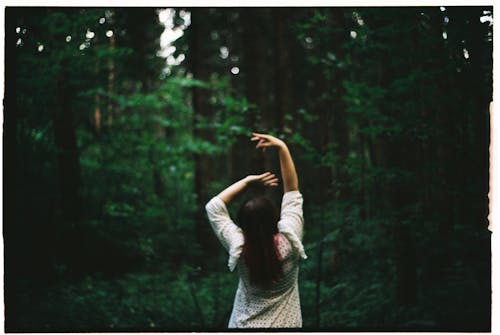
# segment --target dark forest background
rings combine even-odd
[[[157,8],[7,8],[5,12],[5,47],[4,172],[5,318],[7,331],[222,330],[227,324],[237,284],[237,274],[227,271],[227,256],[212,233],[204,212],[204,203],[228,184],[248,174],[279,170],[275,152],[257,153],[249,141],[250,131],[269,132],[286,140],[294,156],[305,201],[305,247],[309,258],[301,264],[299,282],[305,330],[389,330],[490,331],[490,234],[487,229],[489,120],[488,105],[492,98],[492,7],[308,8],[172,8],[173,28],[185,33],[173,43],[175,51],[168,62],[159,55],[162,31]],[[279,201],[279,190],[269,194]]]

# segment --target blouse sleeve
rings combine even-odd
[[[243,232],[231,219],[225,203],[219,197],[214,197],[207,203],[205,207],[210,224],[215,234],[229,254],[228,266],[231,272],[234,270],[242,251],[244,242]]]
[[[298,252],[302,259],[307,259],[302,242],[304,221],[303,216],[303,198],[301,193],[297,190],[294,191],[289,191],[283,195],[280,220],[278,223],[278,229],[291,243]]]

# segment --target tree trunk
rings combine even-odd
[[[273,112],[268,114],[269,121],[272,125],[272,129],[289,136],[293,134],[291,119],[284,118],[288,113],[291,117],[294,113],[293,91],[294,87],[293,78],[293,72],[290,52],[292,45],[288,34],[290,23],[288,19],[291,14],[290,8],[273,8],[271,15],[274,29],[273,33],[274,49],[274,89],[275,95]],[[279,160],[273,159],[269,167],[271,171],[280,171]],[[280,189],[270,190],[275,198],[279,199],[282,193]]]
[[[274,67],[275,75],[275,89],[276,95],[274,113],[274,128],[286,132],[291,133],[290,122],[285,120],[285,115],[288,113],[293,114],[293,71],[291,66],[289,50],[291,49],[288,34],[287,35],[289,23],[287,19],[290,14],[290,9],[286,8],[274,8],[272,14],[274,26],[275,63]]]
[[[341,162],[345,162],[352,147],[352,138],[350,140],[349,133],[350,130],[347,124],[346,119],[345,105],[342,98],[345,94],[345,89],[342,82],[346,79],[347,75],[344,70],[337,68],[335,72],[335,78],[330,89],[334,92],[330,109],[332,113],[332,130],[335,141],[338,145],[337,150]],[[344,60],[345,56],[341,46],[349,37],[344,16],[344,10],[341,8],[334,8],[330,10],[329,21],[333,31],[332,35],[333,49],[339,60]],[[342,167],[343,163],[338,166],[334,167],[335,179],[342,182],[337,184],[337,201],[349,201],[351,193],[349,185],[349,177],[346,172]]]
[[[66,59],[61,63],[62,69],[57,78],[57,94],[58,105],[53,114],[55,144],[56,144],[61,186],[62,206],[62,214],[65,221],[74,222],[81,218],[81,204],[80,191],[81,183],[79,159],[79,154],[76,143],[75,128],[73,118],[72,106],[71,106],[73,94],[69,86],[67,69],[68,65]]]
[[[197,196],[197,211],[196,230],[198,239],[205,253],[213,254],[216,249],[216,244],[206,218],[204,207],[213,195],[209,193],[209,186],[214,179],[213,171],[215,160],[208,155],[203,153],[195,154],[195,189]],[[191,24],[189,29],[190,39],[190,57],[189,64],[194,78],[203,81],[209,81],[209,53],[206,45],[210,38],[210,28],[206,20],[208,16],[208,9],[204,8],[194,8],[191,13]],[[192,95],[193,107],[195,115],[199,116],[203,119],[207,120],[211,118],[212,114],[211,108],[209,102],[210,95],[208,90],[200,87],[193,87]],[[214,143],[213,135],[208,129],[197,127],[195,123],[193,134],[195,139]]]
[[[264,25],[267,14],[267,9],[260,8],[256,9],[243,9],[240,14],[243,29],[242,36],[242,55],[242,73],[244,76],[245,95],[250,103],[256,105],[256,111],[251,113],[249,122],[255,131],[268,131],[269,127],[268,112],[269,114],[268,100],[270,93],[268,87],[268,78],[269,74],[266,70],[266,51],[269,47],[266,42]],[[233,171],[237,174],[244,170],[253,173],[259,173],[269,167],[269,161],[249,144],[247,139],[242,139],[235,143],[232,158],[232,163]],[[240,175],[233,175],[233,180],[237,179]],[[241,150],[241,148],[248,148],[248,150]]]
[[[108,127],[112,127],[113,117],[113,102],[111,98],[114,91],[115,69],[115,65],[113,57],[110,57],[108,61],[108,85],[107,92],[108,90],[107,111],[106,109]],[[116,46],[115,35],[113,34],[109,39],[109,47],[113,52]]]
[[[95,101],[94,113],[93,118],[94,116],[94,123],[95,133],[99,133],[101,129],[102,118],[101,103],[101,97],[99,92],[98,92],[94,94],[94,103]],[[96,78],[99,78],[99,70],[100,72],[99,59],[97,58],[96,57],[94,71]],[[99,42],[99,37],[97,36],[96,35],[95,40],[96,46]]]

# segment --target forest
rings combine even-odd
[[[286,141],[294,158],[304,200],[306,259],[300,263],[299,285],[304,331],[491,331],[491,260],[488,224],[489,104],[492,99],[492,6],[431,6],[423,7],[255,7],[125,8],[5,7],[5,76],[3,158],[3,204],[5,332],[164,331],[223,331],[227,326],[239,276],[227,270],[227,255],[210,228],[203,205],[226,186],[248,174],[280,171],[275,151],[258,152],[249,140],[253,131],[272,134]],[[264,191],[279,204],[281,188]],[[229,208],[233,216],[244,196]]]

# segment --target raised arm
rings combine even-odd
[[[266,186],[278,186],[278,180],[275,175],[269,172],[267,172],[260,175],[251,175],[247,176],[231,185],[218,194],[217,197],[221,199],[226,205],[230,203],[230,201],[240,193],[251,183],[260,183]]]
[[[262,148],[263,150],[267,147],[277,147],[279,152],[281,171],[283,182],[284,193],[291,191],[299,190],[298,179],[295,168],[294,163],[289,150],[286,144],[281,140],[271,135],[255,133],[253,133],[253,138],[252,136],[251,141],[258,141],[256,148]]]

